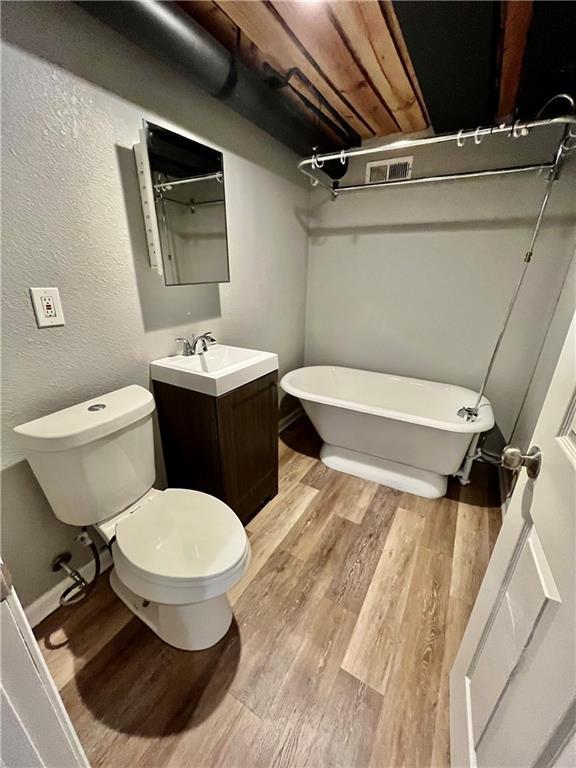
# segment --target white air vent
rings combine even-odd
[[[412,175],[413,156],[386,159],[366,163],[366,173],[365,182],[366,184],[398,181],[410,179]]]

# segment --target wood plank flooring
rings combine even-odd
[[[475,466],[472,485],[463,489],[451,482],[447,498],[430,501],[331,471],[318,461],[319,440],[304,417],[283,432],[280,444],[280,492],[247,527],[254,555],[246,577],[232,590],[235,620],[226,637],[214,648],[198,653],[181,652],[163,643],[115,598],[104,574],[87,603],[55,612],[36,629],[36,636],[93,767],[224,768],[396,768],[400,766],[449,766],[448,675],[500,526],[500,512],[490,467]]]

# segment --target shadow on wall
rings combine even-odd
[[[524,217],[512,217],[505,219],[484,219],[445,221],[431,221],[387,223],[359,226],[329,226],[315,225],[311,221],[308,232],[311,244],[322,245],[331,237],[351,237],[353,242],[357,242],[363,236],[371,235],[400,234],[425,234],[459,232],[498,232],[506,230],[516,231],[529,228],[534,222],[534,217],[528,214]],[[552,231],[561,227],[566,228],[569,233],[574,225],[574,217],[569,215],[548,216],[542,226],[542,231]]]
[[[221,316],[219,288],[218,284],[210,284],[175,286],[166,287],[163,276],[150,268],[134,155],[132,149],[116,146],[116,152],[119,169],[134,262],[135,274],[143,323],[145,331],[150,331],[177,326],[187,323],[192,324]]]
[[[62,579],[63,573],[52,573],[50,566],[50,559],[61,551],[71,551],[74,565],[78,567],[88,559],[85,548],[71,541],[76,529],[58,521],[26,461],[21,461],[4,469],[1,474],[1,508],[2,554],[16,584],[19,598],[24,605],[28,604],[38,596],[39,591],[45,591]],[[38,571],[45,574],[44,590],[38,590]],[[22,517],[26,519],[26,525],[21,524]],[[31,563],[36,565],[31,572]],[[50,553],[49,559],[45,553]]]

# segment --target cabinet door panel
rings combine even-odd
[[[218,418],[225,499],[244,523],[251,519],[266,500],[277,494],[278,487],[277,388],[277,373],[274,372],[218,398]]]
[[[182,388],[160,382],[154,382],[154,391],[159,420],[168,486],[174,488],[185,488],[202,491],[223,499],[223,492],[217,428],[216,398]]]

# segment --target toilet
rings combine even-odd
[[[157,490],[153,486],[155,475],[152,420],[155,406],[152,394],[142,386],[132,385],[16,427],[28,461],[57,518],[70,525],[94,527],[110,546],[114,563],[109,582],[117,596],[166,643],[184,650],[201,650],[214,645],[226,634],[234,616],[226,593],[244,575],[250,560],[250,544],[242,524],[230,507],[214,497],[197,491],[182,489]]]

